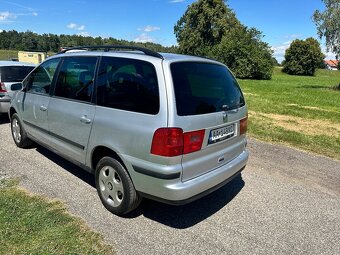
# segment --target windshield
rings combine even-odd
[[[171,69],[176,99],[177,114],[180,116],[195,115],[203,114],[235,109],[245,105],[245,101],[239,85],[228,69],[224,66],[215,64],[191,62],[179,62],[171,64]]]
[[[34,67],[32,66],[2,66],[4,67],[0,67],[0,74],[1,82],[20,82],[26,77],[28,73],[33,70]]]

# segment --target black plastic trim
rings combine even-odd
[[[23,122],[27,125],[39,130],[58,139],[74,146],[75,147],[80,148],[78,149],[84,150],[85,148],[85,146],[81,145],[70,140],[58,135],[47,130],[33,124],[24,120]]]
[[[156,172],[146,169],[137,166],[133,166],[134,170],[139,173],[153,177],[154,177],[159,179],[170,180],[176,179],[180,177],[180,173],[179,172],[177,173],[165,174]]]
[[[164,57],[160,54],[154,51],[141,47],[132,46],[112,45],[103,45],[101,46],[80,46],[67,48],[63,50],[61,50],[58,54],[66,53],[67,51],[74,50],[83,50],[98,49],[102,49],[106,52],[109,52],[111,48],[112,49],[123,49],[140,51],[144,53],[145,55],[152,56],[157,58],[164,59]]]

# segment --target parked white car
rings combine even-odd
[[[11,84],[20,82],[34,69],[35,65],[30,63],[11,61],[0,61],[0,113],[7,113],[13,93],[11,89]]]

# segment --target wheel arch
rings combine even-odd
[[[91,159],[91,168],[95,171],[97,165],[101,158],[108,156],[109,156],[115,159],[121,163],[124,168],[129,172],[126,166],[120,156],[113,150],[112,149],[105,146],[97,146],[97,147],[93,149]]]
[[[9,112],[9,118],[11,119],[13,115],[14,114],[18,112],[13,108],[15,107],[10,107]]]

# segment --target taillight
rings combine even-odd
[[[156,155],[163,156],[172,157],[180,155],[182,155],[183,151],[183,130],[179,128],[160,128],[155,131],[153,138],[151,150],[151,153]]]
[[[245,134],[247,131],[248,117],[245,118],[240,120],[240,135]]]
[[[160,128],[155,131],[153,138],[151,149],[152,154],[161,156],[172,157],[190,153],[197,151],[201,149],[204,137],[205,130],[194,131],[185,133],[184,134],[182,128]]]
[[[200,131],[195,131],[184,133],[184,145],[183,154],[187,154],[193,152],[201,150],[202,145],[204,137],[205,131],[206,130],[198,130]]]
[[[1,82],[0,85],[0,92],[7,92],[5,84]]]

